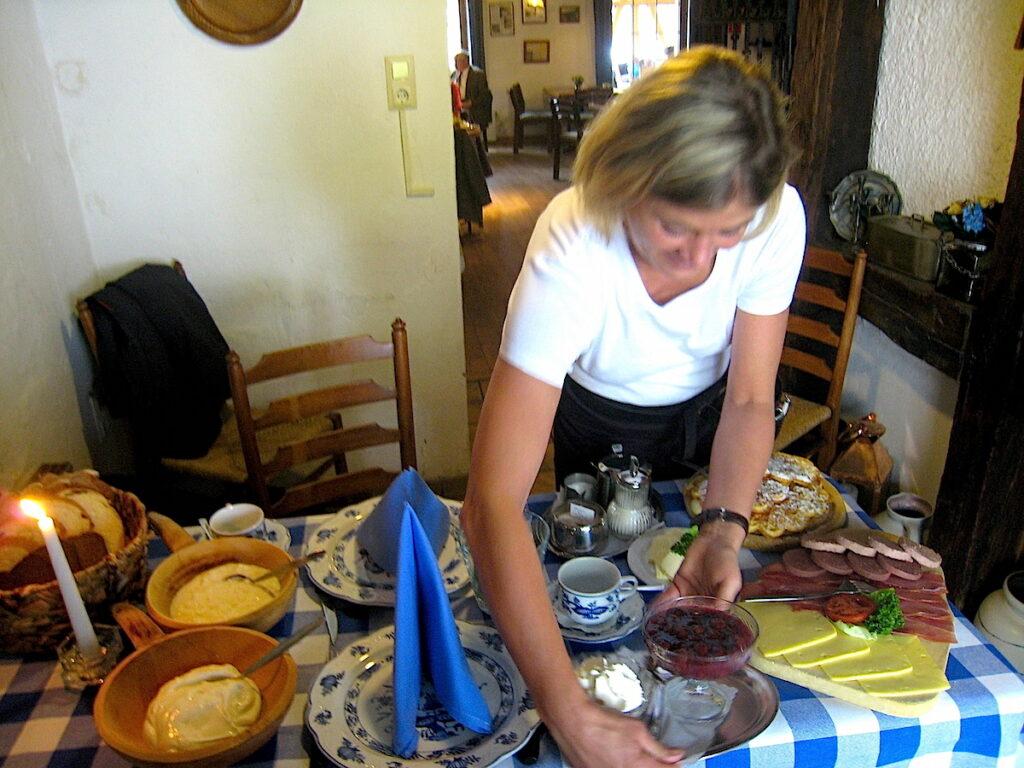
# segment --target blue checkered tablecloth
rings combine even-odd
[[[890,766],[916,768],[1024,765],[1020,736],[1024,719],[1024,680],[955,608],[957,643],[951,649],[947,671],[952,687],[940,696],[934,709],[919,719],[888,716],[772,678],[780,693],[780,710],[772,723],[752,741],[698,763],[709,768],[749,768]],[[7,768],[86,768],[93,766],[122,768],[128,764],[99,740],[91,717],[93,694],[65,692],[53,654],[31,657],[0,656],[0,764]],[[263,768],[292,768],[334,765],[321,754],[303,723],[308,691],[332,651],[323,626],[291,649],[300,670],[295,698],[276,737],[239,765]],[[269,633],[282,638],[321,612],[321,602],[336,610],[339,620],[338,648],[392,622],[391,609],[363,607],[339,601],[319,593],[304,572],[290,613]],[[286,519],[293,557],[304,553],[306,543],[327,516]],[[679,486],[671,481],[654,484],[665,503],[667,525],[687,523]],[[468,621],[485,621],[471,595],[461,594],[452,602],[456,618]],[[550,738],[543,738],[536,765],[542,768],[559,768],[563,765]],[[776,556],[744,551],[741,564],[746,578]],[[866,515],[855,507],[850,513],[850,525],[871,525]],[[160,541],[149,547],[152,566],[167,554]],[[531,509],[540,510],[550,504],[551,495],[531,498]],[[501,762],[502,768],[518,768],[520,761],[511,757]],[[558,558],[548,556],[548,569],[554,574]],[[573,651],[593,651],[597,646],[573,646]]]

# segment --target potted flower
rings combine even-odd
[[[576,75],[572,76],[572,81],[574,85],[574,90],[578,91],[582,86],[584,79],[582,75]]]

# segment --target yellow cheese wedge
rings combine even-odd
[[[950,684],[944,673],[926,649],[918,636],[911,635],[893,635],[893,639],[899,643],[904,653],[913,665],[912,670],[908,673],[882,678],[859,680],[858,684],[867,692],[874,695],[884,697],[916,696],[936,693],[948,689]]]
[[[903,649],[902,643],[889,636],[883,636],[872,642],[868,654],[828,664],[822,667],[828,677],[835,681],[865,680],[909,673],[913,666]]]
[[[832,639],[838,634],[833,623],[824,616],[814,611],[795,611],[789,606],[783,603],[750,603],[743,601],[741,605],[753,614],[759,625],[758,649],[766,658],[797,651]]]
[[[841,631],[830,640],[784,654],[785,659],[793,666],[799,668],[805,668],[820,665],[824,665],[868,654],[870,650],[869,641],[862,638],[853,636]]]

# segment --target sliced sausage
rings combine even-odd
[[[867,557],[873,557],[877,552],[864,535],[859,535],[851,531],[837,531],[835,537],[837,542],[843,545],[850,552]]]
[[[815,563],[813,561],[808,550],[802,547],[796,547],[784,551],[781,558],[784,565],[789,572],[795,576],[806,578],[816,578],[824,575],[826,571]]]
[[[808,533],[801,536],[801,542],[802,546],[810,550],[840,554],[845,552],[845,546],[837,542],[834,533]]]
[[[910,554],[899,545],[898,541],[889,538],[886,534],[872,529],[869,533],[869,542],[878,554],[897,560],[905,561],[909,562],[913,559]]]
[[[936,551],[926,546],[905,537],[901,537],[899,541],[900,546],[913,558],[913,560],[928,568],[938,568],[941,564],[942,558]]]
[[[923,571],[922,566],[918,563],[912,560],[906,561],[894,559],[885,555],[879,554],[877,559],[883,567],[895,576],[908,580],[915,581],[921,578]]]
[[[872,549],[872,556],[866,556],[853,552],[847,552],[845,556],[854,573],[869,580],[885,581],[891,574],[878,560],[876,555]]]
[[[813,562],[828,572],[840,575],[850,575],[853,571],[845,556],[845,554],[812,549],[809,554]]]

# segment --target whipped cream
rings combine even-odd
[[[637,674],[627,663],[615,661],[602,657],[593,657],[585,660],[577,669],[577,676],[582,686],[593,699],[606,706],[621,712],[629,712],[641,706],[645,700],[643,687]]]
[[[255,722],[261,712],[262,700],[260,689],[251,679],[241,676],[237,668],[229,664],[199,666],[165,683],[149,705],[144,725],[144,732],[149,742],[159,749],[178,751],[197,749],[215,741],[240,734]]]

